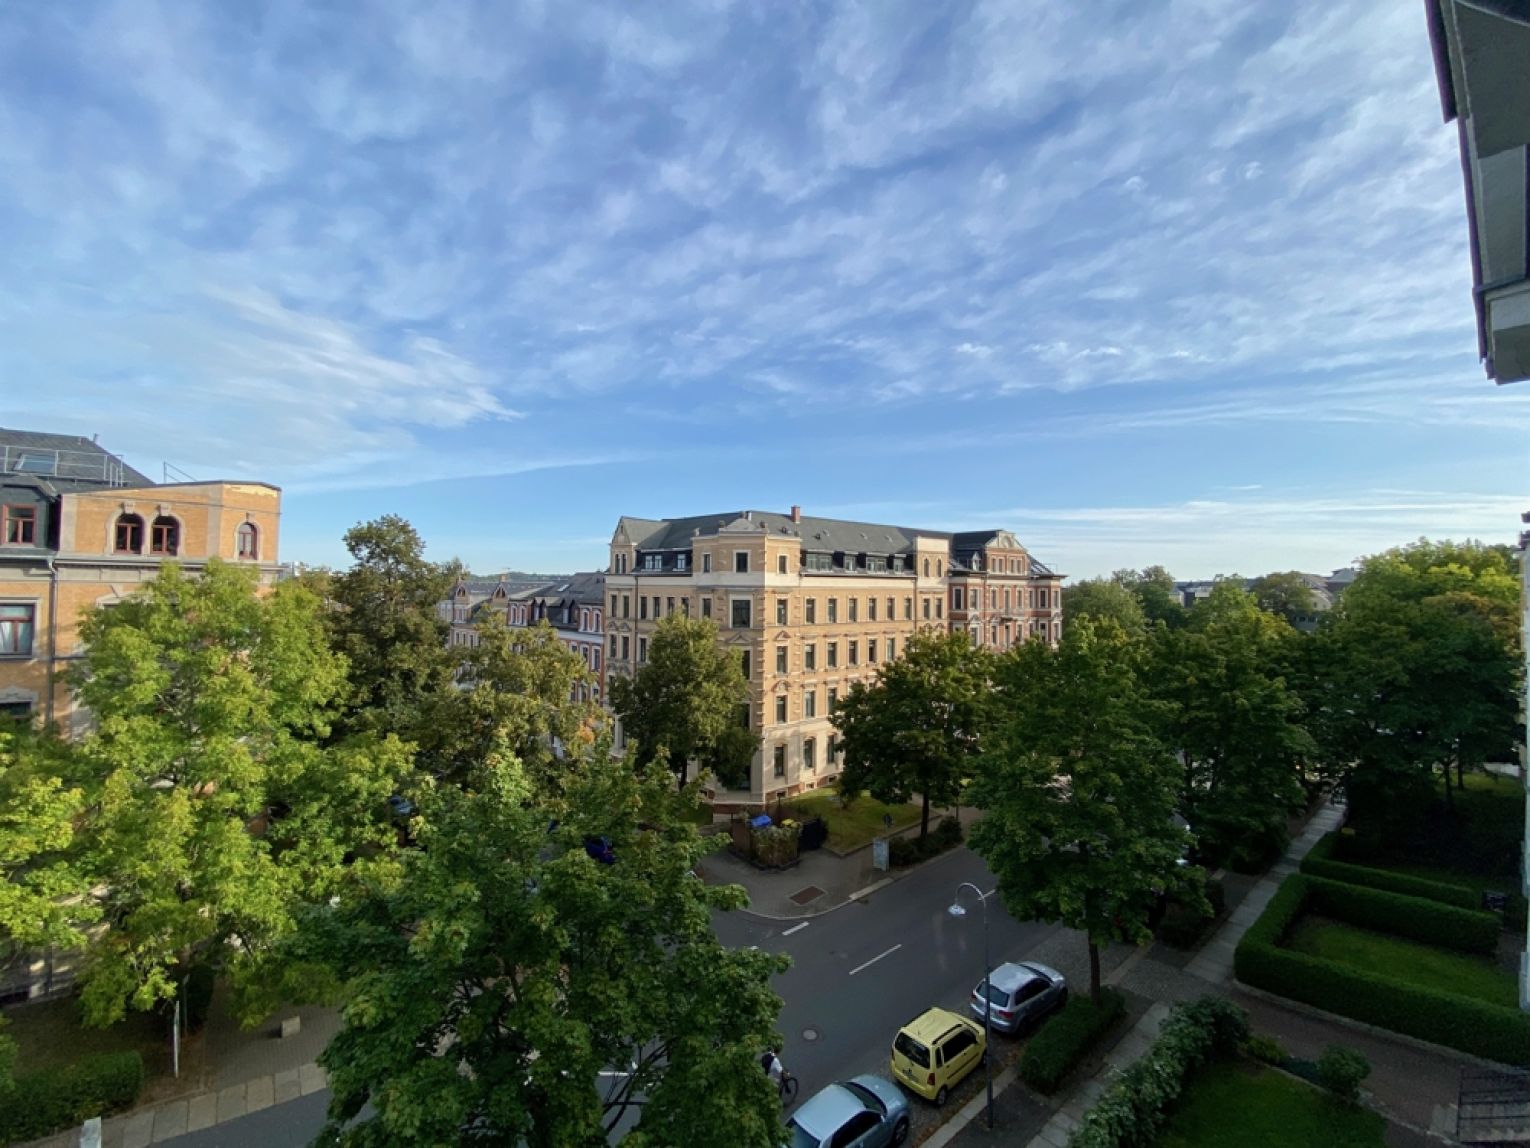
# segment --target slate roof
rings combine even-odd
[[[814,551],[881,554],[912,553],[916,537],[950,540],[952,536],[946,532],[808,516],[794,522],[788,514],[755,510],[702,515],[671,520],[650,520],[622,516],[620,525],[639,550],[682,550],[691,547],[694,536],[716,536],[726,526],[734,524],[758,530],[762,527],[770,534],[800,538],[805,548]]]
[[[28,431],[0,427],[0,472],[25,474],[45,480],[56,489],[64,491],[105,487],[139,488],[156,486],[153,481],[92,440],[81,436]],[[49,470],[19,469],[20,456],[29,451],[46,452]]]

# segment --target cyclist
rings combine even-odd
[[[770,1047],[761,1055],[761,1067],[778,1089],[781,1087],[785,1070],[776,1050]]]

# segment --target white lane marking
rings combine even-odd
[[[810,922],[803,922],[786,930],[781,934],[783,937],[792,935],[795,933],[807,928]]]
[[[889,949],[854,969],[852,969],[848,975],[853,976],[874,964],[902,947],[901,943],[893,946]]]
[[[855,901],[876,891],[892,883],[893,878],[889,877],[881,880],[872,885],[852,893],[848,896],[847,901]]]

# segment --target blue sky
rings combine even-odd
[[[196,477],[257,477],[285,488],[282,558],[338,564],[347,527],[387,511],[409,516],[439,558],[459,555],[480,571],[598,566],[616,519],[762,507],[942,528],[1008,527],[1053,566],[1078,576],[1160,561],[1181,577],[1331,566],[1420,535],[1513,539],[1526,498],[1530,386],[1495,388],[1476,362],[1461,176],[1454,127],[1442,124],[1421,4],[1377,3],[722,3],[88,3],[12,5],[0,36],[0,425],[92,434],[155,477],[163,460]]]

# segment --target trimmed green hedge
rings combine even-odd
[[[1334,859],[1341,840],[1339,829],[1322,837],[1301,862],[1300,870],[1308,875],[1435,901],[1475,911],[1479,906],[1477,894],[1469,887],[1421,878]]]
[[[889,862],[894,867],[915,864],[934,857],[960,844],[963,839],[963,831],[959,821],[955,816],[948,814],[939,821],[923,841],[916,837],[893,837],[889,845]]]
[[[1489,955],[1495,952],[1502,929],[1499,919],[1489,912],[1466,909],[1429,900],[1318,877],[1309,877],[1309,907],[1314,911],[1357,926],[1441,947]]]
[[[1530,1064],[1530,1015],[1516,1009],[1423,988],[1280,947],[1279,942],[1308,905],[1316,886],[1336,884],[1296,873],[1284,882],[1259,919],[1247,930],[1235,953],[1235,974],[1241,982],[1343,1016],[1514,1066]],[[1400,898],[1406,902],[1448,908],[1410,898]],[[1378,896],[1396,897],[1373,890],[1361,890]]]
[[[1083,1058],[1103,1034],[1125,1013],[1125,1001],[1120,992],[1110,988],[1103,988],[1101,1005],[1097,1008],[1088,995],[1074,995],[1064,1007],[1042,1026],[1028,1044],[1020,1062],[1020,1075],[1027,1084],[1044,1093],[1051,1093]]]
[[[31,1140],[77,1125],[89,1118],[130,1107],[139,1096],[144,1082],[143,1058],[136,1051],[93,1055],[67,1065],[16,1076],[12,1088],[0,1092],[0,1143]]]
[[[1157,1039],[1145,1055],[1122,1071],[1086,1116],[1070,1140],[1070,1148],[1147,1148],[1155,1142],[1192,1072],[1213,1060],[1233,1055],[1249,1034],[1247,1012],[1223,998],[1209,996],[1177,1006],[1161,1026]]]

